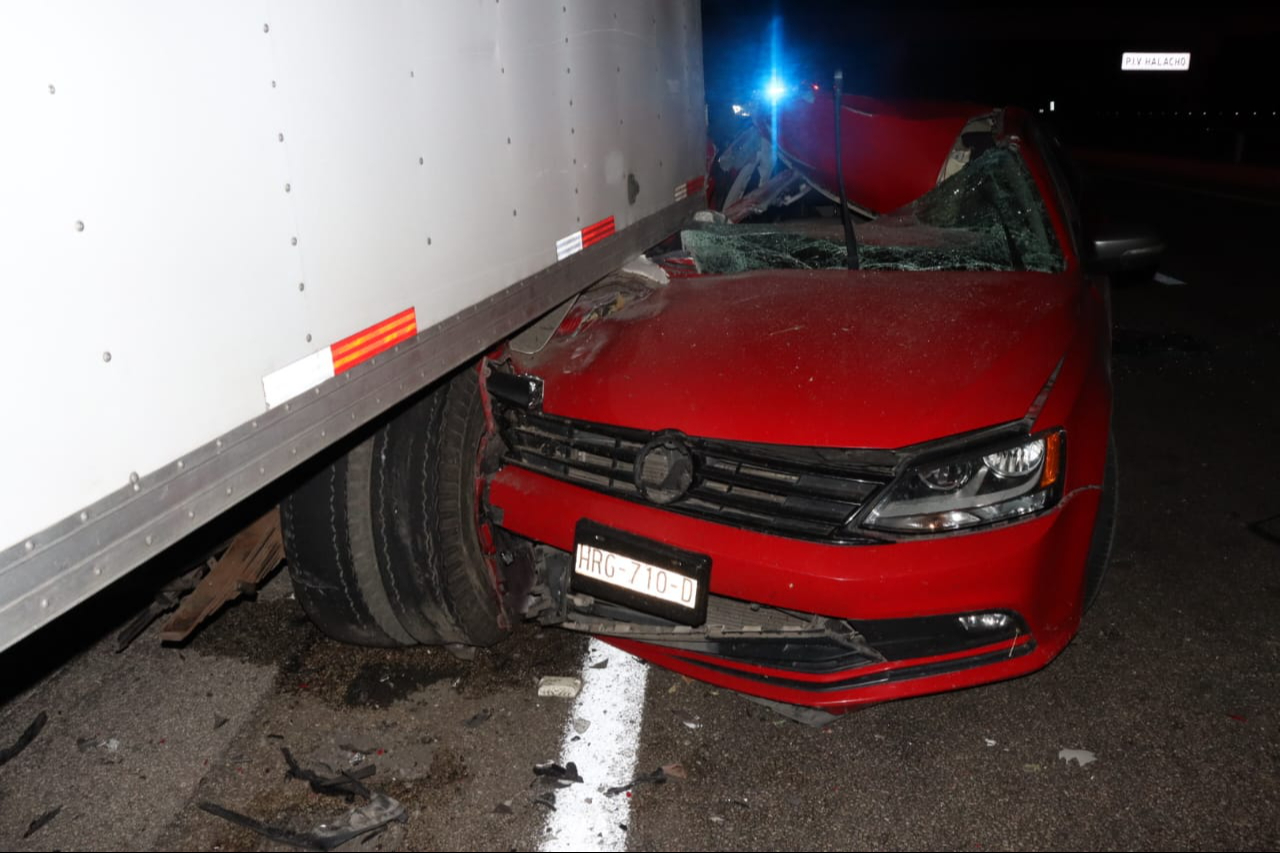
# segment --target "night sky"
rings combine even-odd
[[[814,80],[828,85],[835,66],[844,66],[847,90],[881,97],[964,100],[1047,109],[1054,100],[1055,120],[1068,135],[1093,145],[1112,136],[1115,148],[1142,145],[1212,158],[1225,155],[1224,142],[1242,129],[1251,134],[1250,157],[1280,163],[1280,97],[1277,49],[1280,44],[1280,11],[1231,4],[1192,8],[981,6],[737,0],[703,0],[707,98],[714,114],[736,101],[746,100],[776,66],[788,80]],[[1191,69],[1185,73],[1121,72],[1119,59],[1124,51],[1190,51]]]

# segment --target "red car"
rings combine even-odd
[[[861,270],[848,271],[836,221],[693,227],[680,235],[683,251],[660,259],[673,274],[668,285],[618,276],[590,291],[537,352],[508,351],[485,366],[490,418],[502,465],[486,482],[486,499],[505,559],[527,562],[535,614],[592,633],[643,658],[713,684],[786,703],[831,709],[958,688],[1020,675],[1044,666],[1069,643],[1100,583],[1110,550],[1116,501],[1116,464],[1111,442],[1110,321],[1106,277],[1086,267],[1100,251],[1084,247],[1068,173],[1028,114],[1015,109],[932,112],[919,105],[886,107],[890,134],[948,126],[949,140],[927,164],[929,191],[895,213],[858,227]],[[850,189],[877,200],[896,196],[867,175],[876,165],[862,158]],[[859,99],[857,121],[874,121],[876,103]],[[876,148],[889,160],[900,146],[879,138]]]
[[[498,640],[514,614],[594,634],[655,663],[715,684],[778,702],[832,710],[1000,680],[1042,668],[1069,643],[1100,584],[1110,551],[1116,504],[1116,462],[1111,440],[1110,323],[1106,269],[1149,263],[1160,244],[1145,236],[1093,239],[1077,206],[1078,186],[1052,138],[1022,110],[882,103],[851,97],[841,104],[848,203],[869,217],[855,228],[857,271],[837,216],[736,224],[708,211],[644,260],[615,273],[391,423],[282,505],[298,601],[332,635],[362,643],[481,645]],[[835,108],[832,94],[811,88],[780,107],[777,155],[808,184],[833,197],[820,115]],[[350,560],[329,571],[294,531],[354,501],[373,503],[376,530],[338,525]],[[416,488],[383,488],[395,479],[413,478]]]

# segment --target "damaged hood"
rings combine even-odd
[[[535,355],[514,354],[516,368],[544,378],[544,412],[558,416],[648,430],[674,429],[692,435],[730,440],[809,446],[895,448],[1023,418],[1068,346],[1079,318],[1079,291],[1067,277],[1035,273],[907,273],[895,271],[771,271],[677,280],[640,298],[631,297],[608,317],[555,337]]]

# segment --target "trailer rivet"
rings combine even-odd
[[[215,444],[216,448],[221,449],[223,442],[221,439],[216,439]]]
[[[411,78],[415,77],[415,74],[413,70],[410,71],[410,76]]]
[[[100,576],[102,571],[100,567],[95,566],[92,571],[95,576]]]
[[[188,509],[187,514],[188,519],[194,519],[194,512],[193,510],[189,510]]]
[[[269,30],[269,24],[264,23],[263,28],[263,32],[268,34]]]
[[[225,494],[229,496],[232,494],[232,487],[227,487],[225,490]]]
[[[327,432],[323,429],[320,434],[321,438],[327,437]]]
[[[517,216],[517,210],[513,209],[513,217]]]
[[[286,403],[283,408],[286,412],[290,411],[290,404]]]
[[[278,133],[278,141],[283,143],[284,139],[284,134],[281,132],[282,133]]]
[[[301,292],[305,290],[305,283],[303,282],[299,282],[298,286],[298,290]]]
[[[49,93],[51,94],[55,94],[56,90],[54,85],[50,84],[48,88],[49,88]]]
[[[265,466],[260,466],[259,469],[259,474],[261,475],[265,475]]]
[[[84,222],[78,219],[75,223],[75,230],[78,232],[82,232],[85,227]]]
[[[512,140],[511,137],[508,136],[506,141],[508,145],[512,144]]]
[[[140,479],[139,475],[135,472],[130,472],[129,479],[132,484],[136,486],[139,483]]]
[[[424,157],[419,156],[418,161],[420,165],[424,165]]]
[[[284,191],[287,193],[291,192],[291,184],[289,183],[285,183],[284,186]]]
[[[145,537],[145,544],[149,546],[153,544],[153,538],[150,534]]]
[[[183,460],[179,460],[176,464],[177,468],[180,470],[184,469],[185,465],[184,461]]]
[[[298,239],[295,235],[295,237],[291,237],[291,245],[296,246],[298,243]]]
[[[305,338],[308,343],[312,341],[312,335],[309,333],[307,333]]]
[[[256,429],[258,426],[258,422],[255,420],[251,422],[251,429]]]
[[[277,82],[273,79],[270,84],[272,88],[276,88],[277,86]]]
[[[291,455],[297,456],[297,449],[298,448],[295,447],[291,448]]]
[[[432,245],[432,238],[429,236],[427,239],[427,245]]]
[[[88,518],[87,512],[82,511],[79,516],[81,522],[87,522]]]
[[[24,546],[26,551],[31,552],[34,548],[34,544],[31,540],[27,540]]]
[[[110,362],[112,358],[112,354],[108,351],[104,351],[102,355],[103,362]]]
[[[48,599],[41,599],[40,604],[41,608],[47,608],[49,604]]]

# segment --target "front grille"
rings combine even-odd
[[[857,451],[752,444],[680,436],[694,458],[694,477],[684,497],[660,505],[671,511],[747,529],[805,539],[848,542],[867,541],[846,531],[845,526],[891,477],[889,469],[857,459]],[[639,452],[662,434],[601,425],[511,409],[498,411],[508,462],[567,481],[645,504],[651,503],[636,485],[635,466]]]

